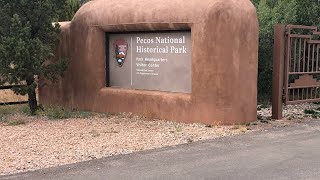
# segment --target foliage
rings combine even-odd
[[[27,86],[13,89],[15,93],[23,95],[28,94],[29,108],[34,116],[37,108],[36,92],[37,84],[36,77],[39,76],[53,81],[65,71],[67,67],[67,60],[59,60],[55,62],[49,60],[54,58],[53,53],[59,41],[59,37],[60,29],[58,24],[52,24],[53,19],[57,17],[56,12],[58,8],[55,0],[35,0],[31,1],[23,0],[0,0],[0,61],[0,74],[1,80],[0,85],[5,83],[18,84],[25,82]]]
[[[68,21],[72,20],[73,17],[80,7],[89,1],[91,0],[58,0],[62,2],[59,3],[62,4],[62,8],[58,10],[58,21]]]
[[[297,14],[297,24],[305,25],[318,26],[319,28],[320,24],[320,1],[318,0],[297,0],[298,9]]]
[[[274,25],[279,23],[284,24],[316,25],[320,25],[320,5],[318,0],[257,0],[253,0],[253,4],[256,6],[257,10],[260,28],[259,47],[259,67],[258,86],[259,102],[264,101],[271,98],[272,78],[272,74],[273,46],[273,29]]]
[[[312,115],[312,118],[318,119],[320,116],[319,108],[315,109],[317,110],[311,109],[305,109],[304,112],[305,114]]]
[[[55,120],[60,119],[64,119],[77,118],[81,118],[85,119],[90,117],[93,116],[93,113],[84,111],[73,111],[68,109],[57,107],[47,107],[42,110],[44,111],[39,112],[39,115],[42,116],[49,117],[47,118]]]
[[[61,2],[62,6],[62,8],[57,11],[59,12],[57,12],[59,16],[58,19],[58,21],[70,21],[72,19],[76,12],[80,7],[80,1],[78,0],[61,0],[64,2]]]
[[[304,112],[306,114],[312,114],[310,115],[314,114],[318,113],[314,110],[312,108],[311,110],[309,109],[305,109]]]

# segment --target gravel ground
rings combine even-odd
[[[6,117],[7,121],[6,123],[0,121],[0,175],[10,174],[73,163],[120,154],[126,154],[134,152],[187,143],[195,141],[210,139],[226,136],[238,135],[252,131],[267,130],[271,128],[288,126],[294,124],[312,120],[311,116],[304,114],[304,109],[317,109],[320,105],[310,104],[302,104],[304,105],[286,106],[284,112],[285,119],[276,121],[271,120],[271,108],[265,108],[258,111],[258,121],[249,124],[229,126],[216,126],[212,127],[200,124],[187,124],[163,121],[159,120],[150,120],[129,114],[111,115],[95,115],[86,119],[50,120],[44,117],[31,117],[23,115],[14,115]],[[8,122],[18,122],[10,125]]]
[[[293,105],[283,106],[283,112],[284,120],[295,120],[310,119],[311,117],[311,115],[305,114],[304,111],[307,110],[315,110],[318,108],[320,108],[320,105],[311,103],[305,103],[307,104],[303,104]],[[271,107],[267,107],[269,108],[263,108],[260,110],[258,110],[258,120],[259,118],[259,117],[264,120],[271,120],[271,114],[272,116]]]
[[[45,119],[33,118],[21,115],[9,116],[10,122],[22,122],[27,124],[23,124],[12,126],[4,123],[0,124],[0,174],[2,175],[67,164],[99,158],[120,154],[127,154],[133,152],[187,143],[200,140],[210,139],[218,137],[235,135],[247,132],[247,128],[239,126],[235,127],[231,126],[209,127],[201,124],[186,124],[162,121],[158,120],[148,121],[143,118],[126,115],[116,115],[108,117],[93,117],[86,119],[71,119],[55,121]]]

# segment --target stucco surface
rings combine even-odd
[[[104,112],[132,112],[150,117],[185,122],[199,122],[209,124],[231,124],[256,120],[258,44],[258,24],[255,8],[249,0],[190,0],[186,1],[180,0],[94,0],[84,5],[77,13],[71,22],[62,23],[61,43],[57,53],[60,57],[68,57],[70,61],[68,69],[64,76],[58,83],[40,88],[40,101],[44,104],[60,105],[72,108]],[[188,94],[150,91],[119,89],[106,87],[106,50],[105,33],[112,32],[154,31],[161,30],[191,30],[192,36],[192,92]]]

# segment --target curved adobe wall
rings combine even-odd
[[[190,0],[186,3],[182,0],[134,0],[124,0],[120,1],[114,0],[94,0],[84,5],[78,12],[70,24],[62,24],[62,38],[62,47],[68,46],[68,54],[60,49],[58,53],[69,57],[70,61],[69,69],[63,79],[57,84],[40,89],[40,101],[45,104],[61,105],[73,108],[104,112],[130,112],[158,118],[183,122],[198,122],[210,124],[231,124],[256,120],[257,88],[258,38],[258,25],[255,8],[249,0],[202,0],[200,4],[198,0]],[[106,51],[105,32],[123,32],[169,30],[187,30],[191,28],[192,38],[192,94],[186,94],[136,90],[118,89],[105,87],[106,81]]]

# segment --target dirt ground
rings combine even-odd
[[[0,90],[0,102],[14,102],[23,101],[27,101],[27,96],[23,96],[14,94],[15,93],[11,90]]]
[[[270,117],[271,112],[269,108],[258,108],[258,121],[246,124],[229,126],[208,126],[201,124],[187,124],[171,122],[159,120],[152,120],[128,114],[106,115],[108,114],[96,114],[86,118],[52,119],[42,116],[32,117],[21,114],[11,114],[0,117],[0,150],[0,175],[10,174],[15,173],[62,165],[120,154],[126,154],[134,152],[193,142],[196,141],[236,135],[273,128],[288,126],[292,124],[301,123],[312,120],[311,116],[304,114],[304,109],[316,108],[320,105],[289,106],[285,111],[285,120],[273,121]]]

